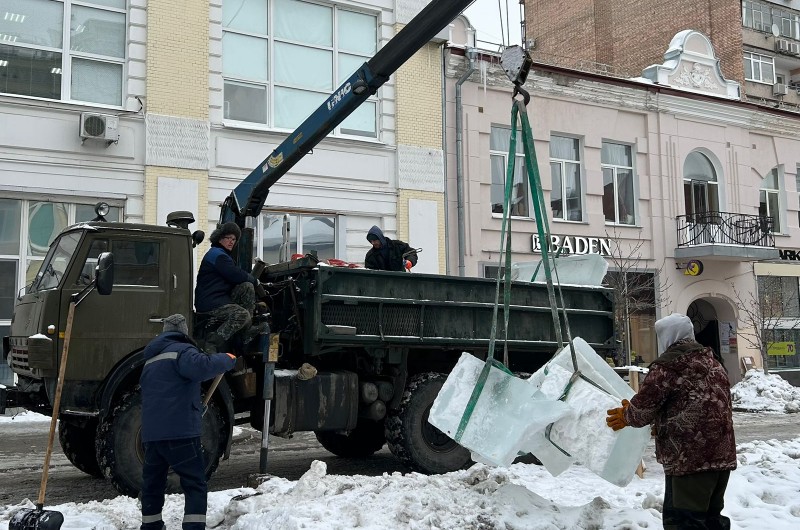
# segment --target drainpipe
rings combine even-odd
[[[447,67],[447,41],[441,44],[441,86],[442,84],[441,95],[442,123],[441,122],[442,140],[443,168],[444,182],[444,223],[445,245],[445,274],[450,275],[450,246],[449,227],[448,174],[448,167],[447,124],[446,120],[447,110],[447,101],[446,97],[447,91],[447,79],[446,75]]]
[[[477,53],[476,48],[468,47],[466,50],[466,56],[469,62],[467,69],[457,82],[455,86],[456,116],[455,115],[456,138],[456,163],[457,197],[458,239],[458,264],[459,276],[465,276],[465,248],[466,244],[465,237],[465,209],[463,165],[463,134],[462,130],[463,126],[462,86],[475,70],[474,63]]]

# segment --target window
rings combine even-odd
[[[492,207],[492,213],[502,214],[504,210],[505,182],[510,144],[511,129],[507,127],[492,126],[490,136],[491,191],[490,196]],[[509,214],[513,216],[530,217],[528,184],[524,161],[524,151],[521,133],[518,132],[514,164],[514,178],[510,203],[510,210]]]
[[[575,138],[552,136],[550,142],[550,163],[552,179],[551,204],[553,219],[583,221],[582,206],[582,197],[580,151],[580,141]]]
[[[780,212],[780,192],[778,172],[777,168],[773,168],[762,181],[760,190],[759,215],[762,218],[772,218],[772,232],[777,233],[782,233],[782,222]]]
[[[778,26],[781,36],[788,37],[794,39],[798,39],[798,15],[792,12],[780,9],[772,9],[772,23]]]
[[[631,146],[603,141],[602,145],[601,158],[603,177],[603,209],[606,222],[627,225],[633,225],[635,221],[634,188],[633,175],[632,152]]]
[[[263,214],[261,224],[260,248],[256,248],[256,254],[268,263],[277,263],[290,260],[293,254],[306,254],[316,252],[317,257],[321,260],[336,257],[336,220],[335,216],[317,215],[279,214]]]
[[[43,201],[0,198],[0,326],[9,325],[13,310],[13,303],[22,286],[31,285],[45,258],[55,237],[66,227],[76,222],[90,221],[96,216],[91,205],[87,204],[57,203]],[[120,220],[122,213],[120,207],[112,207],[106,218],[109,222]]]
[[[0,18],[0,93],[12,94],[67,101],[76,101],[116,106],[122,106],[123,86],[123,74],[126,55],[127,0],[0,0],[0,11],[6,14]]]
[[[684,163],[683,173],[684,189],[685,212],[690,222],[703,223],[713,222],[718,216],[714,215],[719,213],[719,195],[717,177],[714,167],[708,157],[701,153],[696,151],[689,154]]]
[[[775,84],[774,63],[775,58],[748,52],[744,52],[744,58],[745,80],[770,84]]]
[[[114,256],[114,285],[148,286],[153,287],[159,285],[159,243],[152,241],[137,241],[125,240],[123,241],[112,241],[112,252]]]
[[[376,53],[378,20],[375,15],[346,10],[339,7],[296,0],[223,0],[223,37],[224,119],[255,123],[275,128],[294,129],[361,65]],[[377,97],[373,96],[366,101],[337,128],[336,133],[377,138]]]
[[[772,24],[769,6],[756,2],[745,0],[742,3],[742,18],[743,26],[752,28],[759,31],[769,32]]]

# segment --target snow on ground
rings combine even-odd
[[[0,415],[0,424],[15,422],[23,423],[40,422],[51,422],[51,417],[34,412],[22,409],[16,409],[20,411],[13,414],[9,412],[5,415]]]
[[[734,410],[749,412],[775,412],[796,413],[800,412],[800,388],[793,386],[777,374],[765,374],[762,370],[752,369],[747,371],[742,381],[733,386],[731,390]]]
[[[611,485],[577,464],[558,477],[551,477],[542,466],[518,463],[504,469],[477,464],[467,470],[434,476],[394,473],[376,477],[327,475],[325,463],[316,460],[297,482],[275,477],[256,489],[242,488],[210,493],[208,505],[208,527],[230,530],[331,530],[357,528],[369,530],[401,529],[422,530],[490,529],[523,530],[621,529],[634,530],[660,528],[664,475],[660,465],[649,466],[642,478],[635,477],[625,488]],[[800,528],[800,437],[790,440],[749,442],[738,445],[738,469],[732,473],[725,497],[725,514],[732,519],[732,529],[785,530]],[[65,514],[64,529],[128,530],[140,527],[140,508],[137,500],[122,496],[83,504],[70,503],[45,507]],[[781,378],[751,372],[734,389],[738,406],[751,410],[786,411],[797,401],[796,388],[786,389]],[[183,507],[183,495],[169,495],[163,513],[168,530],[180,529]],[[8,520],[22,507],[34,507],[28,499],[17,505],[0,506],[0,530],[8,529]],[[761,400],[772,399],[782,406],[768,408]]]
[[[377,477],[327,475],[325,463],[316,460],[297,482],[274,477],[256,489],[243,488],[209,494],[208,527],[233,530],[362,529],[449,529],[647,529],[660,528],[663,491],[663,473],[660,466],[646,471],[643,479],[636,478],[624,489],[611,485],[580,466],[574,466],[557,478],[551,477],[540,465],[514,464],[508,468],[493,468],[478,463],[468,470],[435,476],[393,473]],[[781,442],[771,441],[746,443],[739,446],[739,468],[732,474],[726,497],[726,514],[731,517],[734,529],[754,529],[786,530],[800,528],[800,497],[796,494],[800,479],[800,438]],[[138,528],[140,519],[138,501],[121,496],[117,498],[81,504],[69,503],[47,508],[61,511],[65,517],[64,529],[122,530]],[[169,530],[180,528],[183,505],[182,495],[169,495],[163,514]],[[0,528],[7,528],[8,520],[20,506],[34,506],[28,501],[20,505],[0,507]]]

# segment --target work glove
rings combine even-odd
[[[404,260],[404,267],[406,270],[410,270],[411,269],[413,265],[410,260]]]
[[[624,411],[628,408],[630,403],[627,399],[623,399],[621,403],[623,407],[607,410],[607,416],[606,421],[607,425],[615,431],[620,430],[628,425],[624,416]]]

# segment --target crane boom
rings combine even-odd
[[[324,102],[233,190],[223,203],[219,223],[232,221],[244,228],[245,218],[259,216],[272,185],[276,182],[364,101],[378,90],[393,73],[468,6],[474,0],[433,0],[421,11],[377,53],[360,67],[337,89]],[[242,267],[249,261],[243,254],[249,254],[251,245],[240,245],[239,260]]]

